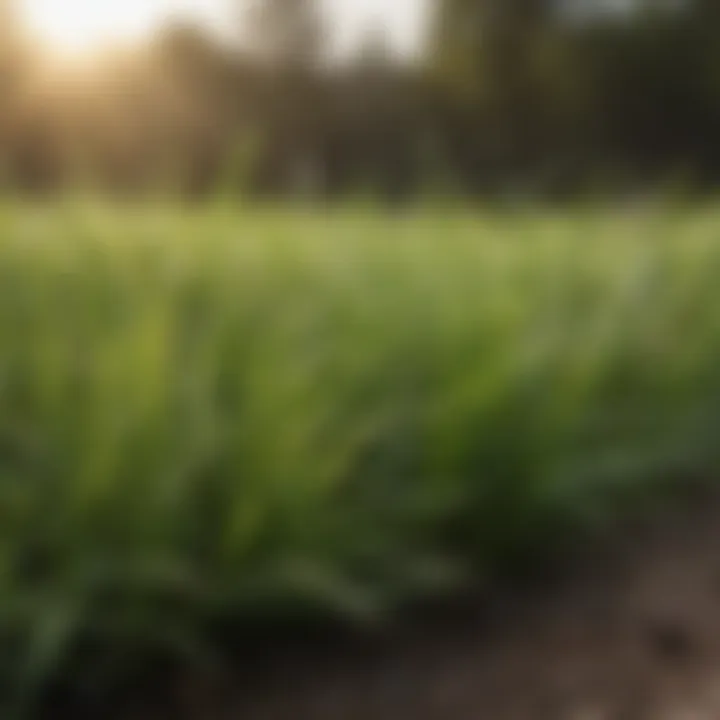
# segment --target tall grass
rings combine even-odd
[[[643,217],[532,213],[509,219],[462,212],[417,212],[390,219],[358,210],[329,213],[235,211],[223,205],[197,212],[161,206],[127,209],[96,204],[36,207],[13,204],[0,207],[0,696],[25,706],[59,669],[93,684],[96,671],[112,677],[149,652],[189,658],[217,650],[210,627],[314,611],[372,620],[410,597],[447,590],[575,522],[591,522],[624,496],[674,472],[711,471],[717,463],[720,413],[720,217],[710,212]]]

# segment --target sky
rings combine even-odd
[[[22,17],[39,40],[68,50],[100,46],[107,41],[137,39],[149,33],[169,16],[181,16],[196,19],[222,31],[237,17],[237,0],[120,0],[19,0]],[[355,46],[368,26],[385,25],[393,45],[404,54],[414,54],[422,44],[429,8],[432,0],[321,0],[325,6],[334,29],[336,46],[346,51]]]
[[[387,28],[395,46],[404,53],[415,53],[421,44],[424,36],[431,0],[326,0],[328,11],[333,20],[333,26],[337,27],[339,44],[344,47],[352,46],[368,24],[382,22]]]

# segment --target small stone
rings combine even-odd
[[[653,652],[663,659],[675,662],[687,659],[695,649],[695,643],[691,631],[680,624],[670,621],[659,621],[652,624],[648,630],[648,639]]]

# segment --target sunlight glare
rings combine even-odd
[[[107,44],[138,41],[152,32],[163,19],[167,6],[148,0],[64,0],[21,0],[21,10],[24,22],[35,38],[49,49],[67,52],[85,52],[89,50],[98,49]]]
[[[18,0],[22,20],[34,38],[49,51],[83,55],[116,44],[132,44],[142,41],[172,16],[192,20],[223,35],[231,29],[239,16],[238,7],[258,0]],[[433,0],[318,0],[330,19],[336,46],[341,53],[349,51],[361,40],[368,27],[383,22],[396,48],[402,53],[411,54],[417,50],[424,35]]]

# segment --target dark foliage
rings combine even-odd
[[[170,187],[191,196],[211,194],[220,186],[265,194],[344,195],[361,191],[396,200],[427,192],[564,195],[591,190],[625,191],[668,184],[695,189],[712,187],[720,181],[720,48],[716,40],[719,6],[711,0],[627,2],[621,11],[600,0],[440,0],[423,60],[410,65],[395,56],[382,27],[372,28],[354,57],[341,63],[326,61],[330,33],[312,0],[263,0],[243,9],[245,44],[224,45],[191,26],[168,27],[140,52],[100,57],[91,71],[58,77],[4,17],[0,47],[0,153],[3,181],[23,190],[52,190],[78,178],[118,192],[134,193]]]

